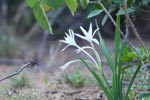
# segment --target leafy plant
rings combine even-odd
[[[68,83],[69,83],[74,87],[78,87],[76,88],[81,87],[83,86],[85,81],[85,77],[82,75],[81,74],[78,69],[74,69],[76,70],[72,73],[68,72],[66,72],[65,76],[67,84]]]
[[[104,41],[100,34],[98,25],[96,22],[97,28],[93,33],[92,29],[92,25],[91,23],[88,31],[87,31],[82,27],[80,27],[84,35],[84,36],[78,35],[80,34],[75,33],[71,30],[69,30],[69,34],[66,34],[65,40],[59,40],[62,42],[67,44],[67,45],[63,50],[70,46],[73,46],[77,48],[77,53],[82,52],[86,54],[91,60],[89,60],[85,58],[80,58],[80,60],[73,60],[67,63],[63,66],[61,66],[61,69],[65,70],[70,64],[81,61],[88,69],[92,74],[97,81],[98,84],[104,92],[108,100],[128,100],[132,87],[134,81],[137,75],[140,71],[141,66],[142,68],[142,63],[140,62],[147,61],[146,57],[146,53],[144,53],[142,48],[137,48],[136,51],[134,51],[127,45],[125,40],[121,41],[120,34],[118,28],[116,28],[115,35],[115,45],[114,58],[111,57],[106,46]],[[110,80],[107,80],[104,69],[103,70],[103,65],[101,64],[101,60],[97,50],[95,48],[93,43],[95,43],[100,46],[101,49],[103,54],[106,59],[112,75],[111,82],[110,84],[109,81]],[[136,66],[134,72],[133,71],[131,78],[130,76],[129,84],[126,91],[122,91],[125,89],[126,89],[123,84],[123,81],[124,71],[130,68],[134,68],[132,67]],[[75,36],[77,36],[89,42],[90,44],[90,46],[85,46],[81,47],[77,44],[75,40]],[[90,49],[95,55],[95,57],[92,56],[85,50]],[[99,38],[99,43],[98,40],[94,38],[94,34],[95,35],[98,30]],[[117,20],[116,22],[120,27],[120,16],[117,16]],[[90,66],[93,66],[98,70],[100,71],[100,74],[95,73],[97,72]],[[112,89],[111,87],[112,85]]]

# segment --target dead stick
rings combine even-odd
[[[13,73],[8,75],[1,78],[0,77],[0,81],[2,81],[6,79],[10,78],[21,73],[24,69],[31,65],[31,63],[26,63],[28,64],[24,64],[20,69]]]

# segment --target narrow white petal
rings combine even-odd
[[[85,36],[88,34],[86,30],[81,26],[80,27],[80,28]]]
[[[66,41],[64,40],[58,40],[61,42],[66,43]]]
[[[77,36],[83,39],[86,39],[85,36],[83,36],[79,34],[74,34]]]
[[[88,49],[92,49],[93,51],[93,48],[89,46],[86,46],[82,47],[76,50],[74,50],[78,53],[82,52],[82,50]]]
[[[88,34],[91,34],[92,36],[92,23],[90,23]]]
[[[71,45],[68,45],[64,47],[61,51],[62,52]]]
[[[64,70],[63,71],[71,64],[76,62],[80,62],[80,60],[73,60],[69,61],[69,62],[62,66],[60,66],[60,69]]]
[[[99,41],[97,39],[93,39],[94,42],[98,45],[99,45]]]
[[[93,38],[96,33],[100,28],[99,28],[95,29],[95,30],[93,34]]]

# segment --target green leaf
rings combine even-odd
[[[135,58],[138,59],[138,57],[136,53],[135,52],[131,52],[127,54],[127,56],[135,59]]]
[[[87,17],[87,18],[91,18],[98,15],[103,12],[103,10],[95,9],[97,10],[93,10]]]
[[[57,9],[63,4],[65,0],[45,0],[46,3],[51,7],[55,9]]]
[[[86,62],[84,59],[80,58],[81,62],[85,65],[94,77],[96,80],[98,84],[104,92],[107,97],[109,100],[113,100],[112,97],[112,92],[111,94],[110,90],[109,86],[106,87],[103,80],[99,77],[101,76],[97,76],[99,75],[91,68],[90,67]],[[109,90],[109,91],[108,92],[108,90]]]
[[[116,15],[124,15],[125,13],[123,9],[121,8],[117,13]],[[128,13],[132,13],[136,10],[129,8],[127,8],[127,13],[130,14]]]
[[[150,100],[150,92],[146,92],[144,93],[140,93],[139,98],[139,100]]]
[[[87,6],[89,2],[89,0],[80,0],[80,3],[81,7],[85,9]]]
[[[34,15],[36,19],[41,26],[42,27],[48,31],[48,32],[52,34],[52,30],[48,19],[44,10],[41,2],[40,2],[36,4],[33,8]]]
[[[115,66],[117,66],[119,56],[118,53],[119,55],[119,51],[120,39],[120,33],[118,28],[116,26],[115,33]],[[120,16],[117,16],[117,18],[116,22],[119,27],[120,27]]]
[[[93,4],[93,8],[96,9],[102,9],[102,7],[98,4]]]
[[[134,59],[132,57],[124,56],[122,56],[121,59],[121,61],[126,62],[130,62]]]
[[[41,0],[26,0],[27,5],[32,8],[33,8],[36,3],[40,1]]]
[[[101,46],[102,51],[107,61],[112,72],[114,71],[114,65],[112,61],[112,59],[109,52],[108,53],[108,49],[107,49],[104,41],[103,40],[99,30],[98,29],[99,41],[99,42]],[[99,28],[97,23],[96,27],[97,25],[97,28]]]
[[[66,0],[66,3],[72,14],[73,16],[77,8],[78,4],[77,5],[77,0]]]
[[[134,0],[127,0],[127,6],[130,7],[132,5],[133,1]]]

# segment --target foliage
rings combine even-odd
[[[52,30],[50,24],[46,15],[46,13],[44,9],[43,2],[44,1],[36,0],[26,0],[27,3],[33,10],[35,17],[41,26],[45,29],[50,33],[52,33]]]
[[[97,28],[93,33],[92,29],[92,25],[90,24],[89,30],[87,31],[82,27],[80,27],[82,31],[84,34],[84,36],[78,35],[80,34],[75,33],[71,30],[69,30],[69,34],[66,34],[65,40],[59,40],[62,42],[67,44],[67,45],[63,50],[70,46],[73,46],[77,48],[77,53],[82,52],[86,54],[91,60],[91,61],[85,58],[80,58],[80,60],[88,69],[92,74],[97,81],[98,84],[104,92],[108,100],[128,100],[128,98],[131,98],[132,93],[131,95],[132,87],[133,83],[137,75],[140,71],[141,67],[144,67],[141,62],[147,63],[146,62],[148,59],[147,60],[146,56],[150,57],[149,53],[144,53],[144,52],[143,48],[136,48],[136,50],[134,51],[125,43],[126,41],[125,40],[121,41],[120,34],[118,28],[116,28],[115,35],[115,45],[114,58],[111,57],[103,39],[100,33],[99,28],[97,23],[96,22]],[[98,45],[100,45],[100,47],[104,56],[105,57],[110,69],[112,76],[110,85],[109,80],[107,80],[105,71],[103,69],[103,65],[101,64],[101,60],[97,50],[95,48],[93,44],[94,43],[95,43]],[[123,84],[124,78],[125,70],[129,69],[131,70],[135,65],[135,69],[133,72],[131,78],[130,76],[129,84],[126,91],[123,90],[126,89]],[[90,44],[90,46],[86,46],[80,47],[75,41],[75,36],[77,36],[84,40],[88,41]],[[79,60],[73,60],[63,65],[65,66],[61,66],[61,69],[65,70],[69,65],[75,62],[79,62]],[[99,43],[97,43],[97,41],[94,37],[94,36],[97,31],[98,31],[99,37]],[[94,57],[85,50],[90,49],[95,55],[95,57]],[[120,27],[120,16],[117,16],[117,20],[116,22]],[[90,66],[93,66],[98,70],[100,71],[100,74],[99,74]],[[146,50],[149,51],[149,48]],[[112,89],[111,87],[112,85]]]
[[[107,10],[109,14],[115,11],[117,11],[116,16],[117,14],[117,18],[116,22],[119,27],[116,27],[115,34],[115,39],[114,46],[115,48],[114,53],[114,57],[112,58],[102,37],[99,30],[98,23],[96,22],[97,29],[93,32],[92,25],[91,23],[88,31],[87,31],[82,27],[80,27],[84,35],[84,36],[81,35],[73,32],[73,30],[69,30],[69,34],[66,34],[65,40],[61,40],[61,42],[68,44],[67,45],[63,50],[70,46],[73,46],[77,48],[77,53],[82,52],[86,54],[89,58],[89,59],[84,58],[80,58],[80,60],[73,60],[67,63],[63,66],[61,66],[61,69],[65,70],[68,66],[69,65],[75,62],[82,62],[92,74],[97,81],[98,84],[104,92],[108,100],[127,100],[129,99],[129,95],[133,95],[132,94],[131,92],[133,83],[141,68],[147,64],[149,59],[149,53],[147,54],[148,51],[145,52],[142,47],[138,48],[133,48],[129,47],[126,40],[121,41],[119,28],[120,26],[120,15],[124,15],[125,13],[121,0],[102,0],[94,1],[86,0],[78,2],[76,1],[78,0],[61,0],[59,3],[58,0],[54,1],[50,0],[38,1],[33,0],[33,2],[27,0],[28,5],[35,11],[37,12],[35,15],[37,19],[41,26],[46,29],[51,33],[52,33],[51,27],[50,27],[47,16],[46,15],[46,10],[44,11],[43,3],[50,7],[48,8],[53,8],[57,10],[58,8],[64,4],[69,8],[73,16],[77,8],[79,3],[84,9],[91,3],[95,6],[94,10],[88,15],[88,18],[91,18],[100,14],[104,11]],[[112,75],[111,82],[111,84],[107,79],[105,73],[103,69],[103,65],[101,63],[101,59],[99,55],[98,56],[98,52],[93,45],[95,42],[98,46],[99,44],[101,49],[105,57],[109,67]],[[136,11],[137,10],[135,6],[137,2],[143,4],[141,5],[147,6],[148,3],[149,5],[149,1],[141,0],[135,1],[137,0],[128,0],[127,3],[127,14],[132,13]],[[125,72],[128,69],[132,68],[135,67],[135,69],[129,81],[129,86],[128,84],[126,89],[124,86],[123,84]],[[75,40],[75,36],[87,41],[91,45],[81,47],[77,44]],[[73,77],[72,75],[67,76],[70,81],[74,84],[76,84],[80,81],[76,81],[81,78],[79,77],[80,73],[76,73]],[[109,15],[104,15],[103,19],[101,24],[104,25],[109,17],[107,16]],[[94,36],[98,30],[99,40],[99,41],[95,38],[94,37]],[[93,66],[102,73],[98,74],[96,74],[98,73],[90,66]],[[94,58],[91,54],[88,53],[87,49],[91,50],[94,54]],[[101,6],[101,2],[105,6],[103,7]],[[148,94],[144,94],[141,98],[142,98]],[[45,16],[40,15],[41,13]],[[127,90],[126,91],[122,91],[125,89]],[[37,5],[37,8],[34,9]],[[44,22],[41,20],[45,20]]]
[[[10,80],[10,83],[13,88],[22,88],[26,86],[29,86],[29,80],[25,74],[21,74],[21,75],[15,77]]]
[[[84,75],[81,74],[78,69],[75,69],[75,72],[71,73],[70,72],[66,72],[65,79],[66,77],[66,82],[69,83],[74,87],[79,88],[77,87],[82,87],[84,85],[85,79]]]
[[[8,100],[40,100],[42,99],[38,97],[40,96],[36,96],[34,92],[36,91],[29,91],[26,93],[25,93],[21,91],[20,91],[16,93],[9,95],[11,94],[5,93],[3,92],[0,96],[1,99]]]
[[[48,20],[48,17],[46,16],[46,12],[52,8],[56,10],[58,9],[65,4],[69,9],[71,12],[73,16],[79,6],[77,5],[80,5],[83,9],[87,8],[90,3],[92,3],[93,7],[93,9],[87,17],[87,18],[91,18],[96,16],[102,13],[103,11],[103,9],[97,3],[97,1],[93,1],[93,2],[89,0],[57,0],[26,0],[27,3],[29,7],[33,9],[35,17],[41,26],[45,29],[50,33],[54,33],[52,31],[52,29]],[[101,0],[101,1],[105,7],[106,7],[109,12],[109,13],[116,12],[117,15],[124,15],[125,13],[123,9],[122,8],[122,4],[121,0]],[[132,13],[136,11],[138,11],[139,8],[148,7],[150,5],[150,1],[148,0],[127,0],[127,13]],[[102,25],[104,25],[108,19],[108,16],[106,15],[105,14],[102,20]]]

